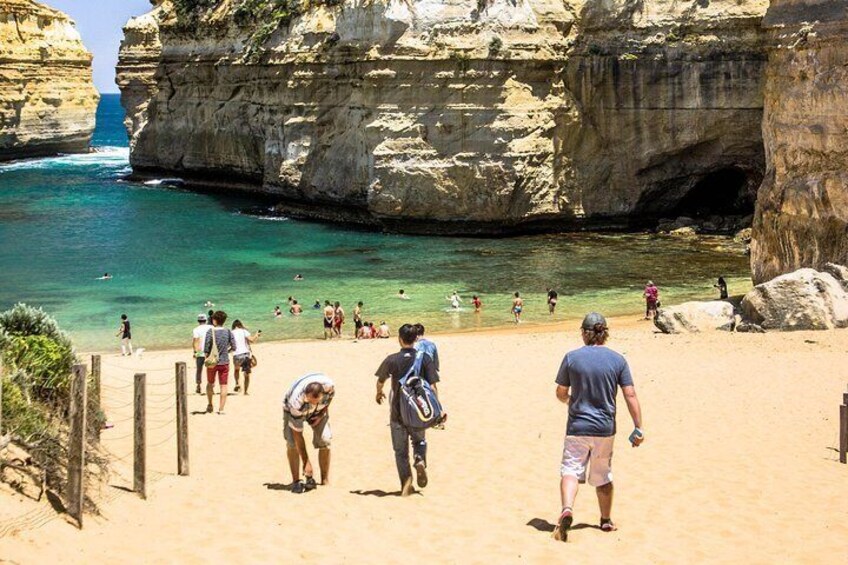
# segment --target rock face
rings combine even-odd
[[[829,273],[819,272],[813,269],[805,268],[776,278],[768,282],[759,284],[744,297],[741,307],[746,320],[761,326],[766,329],[789,330],[819,330],[848,327],[848,293],[839,280]],[[845,272],[845,267],[841,267],[835,272]]]
[[[763,128],[768,169],[758,195],[758,208],[753,227],[752,264],[754,282],[761,282],[800,267],[822,268],[827,261],[848,262],[848,41],[848,3],[843,0],[773,0],[764,22],[770,33]]]
[[[393,0],[346,0],[332,7],[318,2],[266,37],[260,32],[270,29],[239,15],[243,0],[206,1],[209,8],[193,13],[159,0],[153,12],[127,24],[117,71],[131,139],[131,164],[138,173],[180,175],[225,189],[268,193],[315,216],[328,210],[393,229],[462,232],[633,225],[654,218],[703,213],[749,213],[764,165],[760,125],[764,53],[760,23],[768,0],[591,0],[422,0],[410,3]]]
[[[95,123],[95,114],[99,96],[92,83],[91,55],[84,47],[72,21],[62,13],[30,0],[0,0],[0,48],[3,61],[0,67],[0,160],[4,160],[46,155],[62,152],[87,152]]]
[[[659,309],[654,322],[655,326],[663,332],[668,334],[689,333],[695,333],[712,330],[733,331],[736,323],[734,308],[732,303],[721,301],[698,302],[694,301]]]

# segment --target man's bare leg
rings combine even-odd
[[[562,477],[561,482],[561,500],[563,509],[568,508],[573,509],[578,489],[578,480],[576,477],[567,475]]]
[[[224,408],[226,403],[227,397],[227,385],[221,384],[220,389],[219,412],[224,412]]]
[[[287,457],[289,464],[292,477],[292,484],[297,483],[300,479],[300,460],[298,452],[296,448],[292,447],[293,448],[287,448]]]
[[[208,403],[208,411],[212,412],[211,411],[211,406],[213,405],[214,383],[207,382],[206,392]]]
[[[244,375],[244,395],[248,395],[248,391],[250,382],[250,374],[251,373],[247,372]]]
[[[330,453],[330,448],[320,448],[319,451],[319,464],[321,475],[321,485],[328,485],[329,481]]]
[[[237,363],[234,363],[235,367],[234,368],[234,373],[235,385],[237,389],[239,388],[240,384],[240,370]]]
[[[612,481],[604,485],[596,488],[602,523],[610,520],[614,489]],[[615,525],[610,528],[615,530]]]

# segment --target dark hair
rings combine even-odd
[[[402,343],[409,345],[412,345],[415,341],[418,335],[417,331],[415,326],[410,324],[403,324],[398,331],[398,335]]]
[[[726,283],[723,277],[721,276],[719,276],[718,280],[718,284],[721,285],[725,285],[726,287]]]
[[[325,305],[328,306],[330,305],[330,301],[329,300],[325,300]]]
[[[399,294],[403,294],[404,292],[403,288],[402,290],[401,288],[399,291]]]
[[[223,326],[227,318],[227,314],[220,310],[214,312],[211,317],[213,321],[218,322],[218,326]]]
[[[605,324],[599,323],[594,325],[592,329],[583,329],[583,331],[588,338],[588,345],[603,345],[609,338],[609,328]]]
[[[334,305],[336,308],[340,307],[340,302],[336,301],[334,304]]]
[[[357,306],[362,306],[365,304],[361,301],[360,300],[357,304],[359,305]]]
[[[299,304],[298,303],[298,301],[297,300],[293,300],[293,305]]]
[[[215,312],[211,309],[209,309],[207,314],[207,318],[211,321],[212,317],[214,313]]]
[[[515,292],[514,295],[516,298],[520,297],[520,296],[519,292]]]
[[[243,329],[244,327],[242,323],[239,319],[237,319],[233,321],[232,325],[232,329],[241,328]]]
[[[323,393],[323,384],[316,382],[314,382],[307,385],[304,390],[307,396],[313,396],[319,393]]]
[[[128,318],[126,314],[122,314],[121,317],[122,320],[126,320]]]
[[[423,336],[425,333],[425,327],[420,323],[415,323],[414,327],[418,336]]]

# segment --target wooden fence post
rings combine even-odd
[[[840,457],[840,462],[844,464],[848,463],[848,393],[843,393],[843,403],[840,407],[840,449],[839,453]]]
[[[101,400],[101,359],[100,355],[91,355],[91,364],[92,386],[89,396],[92,400],[99,411],[102,413]],[[99,444],[100,443],[102,423],[98,420],[96,423],[96,428],[94,431],[93,438],[95,442]]]
[[[178,474],[181,476],[189,476],[189,471],[188,424],[187,413],[186,380],[186,362],[178,362],[176,365],[176,411],[177,435]]]
[[[146,499],[146,423],[145,419],[146,397],[146,373],[137,373],[134,377],[134,485],[133,489],[142,499]]]
[[[69,411],[70,425],[68,456],[67,506],[69,515],[76,519],[78,526],[82,528],[83,520],[85,453],[87,401],[87,367],[83,365],[74,365],[73,370]]]

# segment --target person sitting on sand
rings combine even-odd
[[[475,312],[476,313],[480,313],[483,304],[481,300],[477,295],[473,295],[472,300],[472,305],[474,306]]]
[[[356,334],[357,338],[362,340],[367,339],[372,339],[371,329],[366,321],[359,329]]]
[[[728,298],[728,290],[726,282],[723,277],[720,276],[718,279],[717,284],[713,286],[718,289],[720,294],[720,300],[724,300]]]
[[[523,308],[523,300],[520,296],[520,292],[515,292],[512,304],[511,311],[514,317],[514,320],[516,324],[520,323],[520,319]]]
[[[412,483],[412,474],[409,457],[410,442],[412,444],[413,456],[418,485],[421,489],[428,484],[427,469],[427,445],[424,429],[415,429],[406,427],[401,420],[400,405],[399,383],[415,361],[416,353],[414,346],[417,336],[416,327],[406,323],[398,330],[398,340],[401,347],[400,351],[386,357],[377,370],[376,401],[380,405],[386,397],[383,391],[385,381],[391,379],[390,422],[392,444],[401,487],[401,496],[407,496],[415,492]],[[420,376],[432,386],[434,392],[438,395],[437,385],[439,378],[431,358],[424,354],[421,364]]]
[[[293,300],[293,301],[289,310],[290,314],[291,314],[295,316],[299,316],[302,312],[302,308],[299,304],[297,300]]]
[[[334,382],[323,373],[312,373],[295,380],[285,394],[283,404],[284,417],[283,421],[288,460],[292,477],[291,492],[298,494],[317,488],[313,475],[313,468],[308,456],[303,432],[305,422],[313,429],[313,447],[318,450],[321,476],[321,486],[329,483],[331,429],[329,423],[329,407],[334,395]],[[300,465],[302,461],[305,481],[300,481]]]
[[[659,291],[652,281],[649,280],[645,288],[643,295],[646,301],[646,310],[645,319],[648,320],[656,317],[659,300]]]
[[[457,310],[460,308],[460,304],[462,301],[457,292],[458,291],[453,291],[452,295],[446,298],[451,304],[451,308]]]
[[[379,338],[386,339],[390,337],[390,330],[388,324],[384,321],[382,321],[379,327],[377,334]]]
[[[410,300],[410,296],[409,295],[405,293],[404,289],[400,289],[397,295],[397,298],[404,300]]]
[[[556,397],[569,406],[566,432],[562,459],[560,485],[562,507],[558,522],[560,540],[565,541],[573,521],[573,507],[579,484],[588,478],[588,483],[595,487],[600,509],[600,529],[607,532],[617,529],[610,517],[613,495],[611,464],[616,426],[616,391],[621,388],[635,428],[630,437],[631,444],[637,448],[645,439],[642,431],[641,410],[628,364],[622,355],[604,346],[610,335],[605,318],[594,312],[586,315],[581,325],[581,333],[584,347],[569,352],[565,355],[556,377]]]
[[[379,331],[377,327],[376,328],[373,322],[369,322],[368,325],[370,331],[371,339],[375,339],[379,338]]]
[[[331,304],[329,300],[325,301],[323,320],[324,334],[324,340],[329,339],[333,336],[334,330],[333,331],[334,326],[335,310]]]

